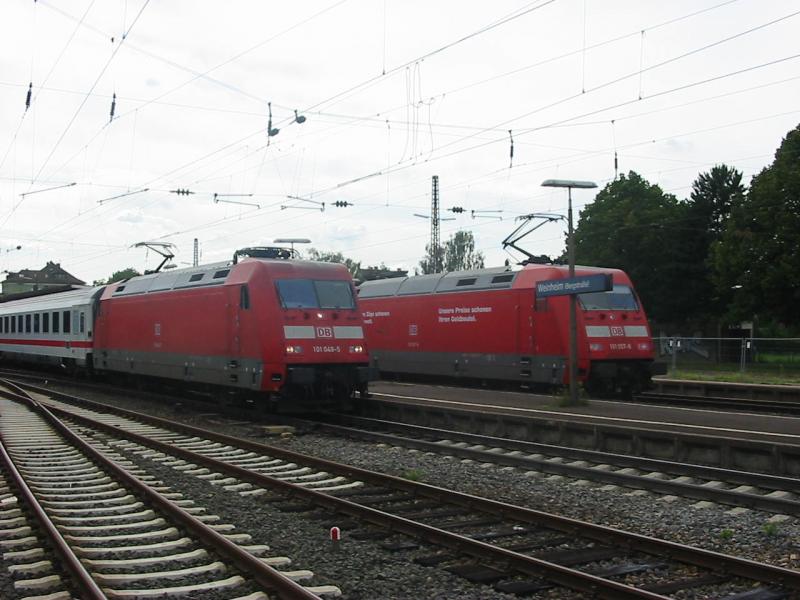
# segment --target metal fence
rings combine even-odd
[[[712,338],[671,336],[653,337],[657,361],[666,363],[669,370],[749,372],[795,377],[800,376],[800,338]]]

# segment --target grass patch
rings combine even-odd
[[[402,478],[412,481],[418,481],[422,480],[423,476],[422,470],[414,469],[408,469],[401,474]]]
[[[733,535],[733,530],[729,529],[722,529],[719,535],[722,540],[728,540],[732,539]]]
[[[769,373],[745,371],[744,373],[736,371],[717,371],[682,369],[669,373],[668,378],[696,380],[701,381],[714,381],[740,383],[748,383],[782,385],[800,385],[800,373],[784,374]]]
[[[777,523],[773,522],[768,522],[763,525],[762,529],[765,534],[769,536],[773,536],[777,535],[779,528]]]

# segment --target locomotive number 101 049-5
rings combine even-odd
[[[337,353],[341,352],[341,346],[325,345],[315,345],[311,347],[315,353]]]

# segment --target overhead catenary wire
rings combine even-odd
[[[199,175],[203,175],[204,171],[208,171],[209,165],[216,167],[219,162],[220,161],[216,160],[216,156],[210,160],[206,162],[206,166],[201,169]],[[387,131],[390,129],[391,125],[387,124],[387,120],[385,118],[382,122],[383,126],[387,126]],[[518,144],[525,144],[526,142],[524,138],[523,139],[518,141]],[[517,131],[516,126],[519,124],[515,124],[514,132],[516,135]],[[524,159],[528,157],[523,154],[523,155],[520,157]],[[481,128],[476,128],[473,130],[479,131],[480,129]],[[605,123],[608,123],[608,119],[604,119]],[[386,204],[388,204],[388,194],[386,200]],[[505,139],[509,139],[510,136],[506,137],[504,135]],[[236,158],[237,155],[232,155],[233,158]],[[141,205],[142,203],[140,202],[136,205]],[[387,175],[388,175],[389,170],[387,168]],[[431,124],[432,127],[435,124]],[[506,130],[507,129],[502,130],[505,132]],[[313,187],[313,185],[311,189],[315,189]],[[388,181],[388,177],[387,176],[387,181]],[[649,89],[649,84],[648,87]],[[263,128],[262,131],[263,133]],[[515,167],[516,169],[516,164]],[[253,188],[256,189],[258,188]]]
[[[114,49],[90,88],[88,93],[84,98],[73,115],[68,122],[64,130],[36,173],[31,183],[33,185],[40,176],[61,143],[90,96],[89,95],[99,82],[122,46],[125,40],[135,25],[150,2],[150,0],[145,0],[128,30],[124,33],[122,38]],[[8,217],[2,223],[7,221]]]

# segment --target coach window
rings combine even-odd
[[[53,328],[53,333],[59,333],[60,328],[59,325],[59,321],[60,313],[58,312],[53,312],[52,314]]]
[[[31,333],[31,324],[32,326],[31,314],[26,314],[25,317],[25,332],[27,333]]]
[[[4,333],[5,332],[4,327],[4,319],[2,318],[0,318],[0,333]]]
[[[16,318],[13,316],[10,317],[11,331],[12,333],[16,333]]]
[[[23,319],[23,315],[18,315],[17,318],[17,330],[20,334],[24,332]]]
[[[249,289],[247,285],[243,285],[240,289],[240,308],[245,309],[250,309],[250,304]]]
[[[81,334],[85,332],[85,314],[84,312],[80,312],[80,326],[79,330]]]
[[[66,333],[70,333],[71,330],[70,311],[63,311],[63,332]]]
[[[40,314],[36,312],[33,316],[33,332],[35,333],[39,333],[40,331]]]
[[[45,333],[49,333],[49,321],[50,313],[46,312],[42,314],[42,332]]]

